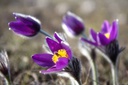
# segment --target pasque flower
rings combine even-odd
[[[62,27],[67,34],[68,35],[71,37],[77,36],[77,35],[81,34],[84,30],[85,29],[84,24],[81,18],[74,14],[70,12],[66,12],[68,13],[63,17],[62,26]]]
[[[108,21],[104,21],[104,24],[103,22],[101,32],[97,32],[97,33],[92,29],[90,30],[90,34],[92,38],[91,40],[88,40],[84,38],[80,38],[82,39],[82,41],[88,42],[88,43],[97,47],[109,57],[114,64],[115,64],[116,60],[117,60],[118,54],[124,50],[124,47],[121,47],[120,49],[117,38],[118,36],[118,20],[114,20],[111,26]]]
[[[58,72],[58,71],[62,71],[68,64],[70,60],[72,57],[72,52],[69,46],[66,42],[62,40],[60,36],[56,33],[54,33],[54,36],[55,40],[52,39],[48,37],[46,37],[46,42],[51,52],[47,53],[39,54],[34,54],[32,57],[33,61],[40,66],[49,68],[46,70],[39,71],[44,74]]]
[[[15,17],[16,21],[12,21],[8,23],[10,24],[8,24],[11,30],[15,32],[17,34],[22,35],[27,37],[31,37],[36,35],[40,30],[41,26],[41,24],[39,20],[32,16],[18,13],[13,13],[14,17]]]
[[[91,33],[92,40],[90,40],[90,41],[84,38],[82,38],[82,40],[96,46],[105,46],[109,44],[113,41],[117,39],[118,33],[118,21],[117,20],[113,21],[112,25],[110,25],[108,21],[104,21],[104,23],[102,25],[101,31],[96,33],[92,28],[90,31],[90,35]]]

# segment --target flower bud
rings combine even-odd
[[[41,24],[39,20],[32,16],[18,13],[13,13],[13,14],[15,17],[16,21],[12,21],[8,23],[10,24],[8,24],[11,30],[17,34],[22,35],[28,37],[32,37],[36,35],[40,30],[41,26]]]
[[[62,26],[62,27],[69,37],[73,37],[81,34],[82,32],[83,34],[84,28],[85,30],[84,24],[81,18],[70,12],[66,12],[68,13],[63,17]]]

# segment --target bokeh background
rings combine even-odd
[[[7,23],[15,19],[14,18],[12,14],[13,12],[17,12],[34,16],[39,19],[42,23],[43,30],[47,31],[48,33],[52,34],[56,31],[57,32],[63,32],[61,25],[62,21],[62,18],[66,12],[70,11],[76,14],[82,18],[85,23],[86,30],[85,32],[88,36],[89,32],[89,29],[92,28],[97,31],[100,31],[101,25],[104,20],[107,20],[111,22],[116,19],[119,19],[119,36],[118,38],[120,45],[126,47],[125,51],[124,52],[120,54],[119,73],[119,80],[120,84],[128,84],[128,52],[127,47],[128,41],[127,36],[128,38],[128,9],[127,11],[128,5],[128,0],[76,0],[0,0],[0,50],[5,49],[6,49],[9,56],[9,58],[10,62],[12,79],[15,85],[70,85],[70,82],[67,83],[68,79],[62,77],[58,77],[55,75],[44,75],[37,72],[41,69],[45,69],[38,66],[32,61],[31,56],[32,55],[36,53],[40,53],[44,52],[42,45],[44,41],[45,36],[44,36],[40,34],[36,36],[33,38],[28,39],[20,37],[16,35],[11,31],[7,28],[9,28]],[[72,48],[75,56],[82,62],[82,74],[81,78],[82,78],[83,85],[91,85],[92,80],[91,75],[87,76],[89,72],[89,67],[90,67],[87,60],[78,50],[77,44],[78,44],[79,37],[75,38],[77,39],[72,39],[68,38],[68,41]],[[109,82],[111,81],[111,73],[109,64],[100,56],[98,54],[96,62],[98,68],[99,74],[99,85],[105,85]],[[85,80],[88,78],[87,82]]]

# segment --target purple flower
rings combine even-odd
[[[108,21],[104,21],[104,23],[102,25],[101,32],[97,32],[97,34],[92,28],[90,31],[90,35],[91,33],[92,40],[88,40],[84,38],[81,38],[82,40],[96,46],[105,46],[109,44],[113,41],[117,39],[118,33],[118,21],[117,20],[113,21],[112,25],[110,25]]]
[[[46,42],[51,52],[48,53],[38,54],[33,55],[32,58],[35,63],[43,67],[48,67],[48,69],[44,71],[45,70],[39,71],[44,74],[50,73],[54,73],[60,71],[61,71],[67,66],[69,62],[72,57],[72,52],[68,44],[62,40],[58,34],[56,33],[54,33],[54,38],[57,40],[54,40],[48,37],[46,38]]]
[[[15,17],[16,21],[12,21],[8,23],[10,24],[8,24],[11,30],[15,32],[17,34],[22,35],[27,37],[31,37],[34,36],[40,31],[41,25],[40,21],[34,17],[29,15],[26,15],[18,13],[13,13],[13,14]]]
[[[81,34],[84,30],[85,29],[84,24],[81,18],[70,12],[66,12],[68,13],[63,17],[62,27],[67,34],[68,35],[71,37],[73,37]]]

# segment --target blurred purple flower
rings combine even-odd
[[[16,21],[12,21],[8,23],[10,24],[8,24],[11,30],[15,32],[17,34],[22,35],[27,37],[31,37],[36,35],[40,30],[41,26],[41,24],[39,20],[32,16],[18,13],[13,13],[14,17],[15,17]]]
[[[84,28],[85,30],[84,24],[81,18],[70,12],[66,12],[68,13],[63,17],[62,27],[67,34],[68,35],[71,37],[73,37],[81,34],[82,32],[83,34]]]
[[[113,41],[117,39],[118,33],[118,21],[116,20],[114,21],[113,22],[111,26],[110,25],[108,21],[104,21],[104,23],[102,25],[101,32],[96,33],[92,28],[90,31],[90,35],[91,33],[92,40],[88,40],[84,38],[81,38],[81,40],[89,43],[95,46],[105,46],[109,44]]]
[[[67,66],[69,62],[72,57],[72,52],[68,44],[62,40],[58,34],[56,33],[54,33],[54,38],[57,40],[54,40],[48,37],[46,38],[46,42],[48,45],[51,52],[51,53],[36,54],[32,56],[33,61],[37,64],[43,67],[48,67],[48,68],[45,72],[44,70],[40,71],[40,72],[44,74],[53,73],[60,71],[61,71]]]

